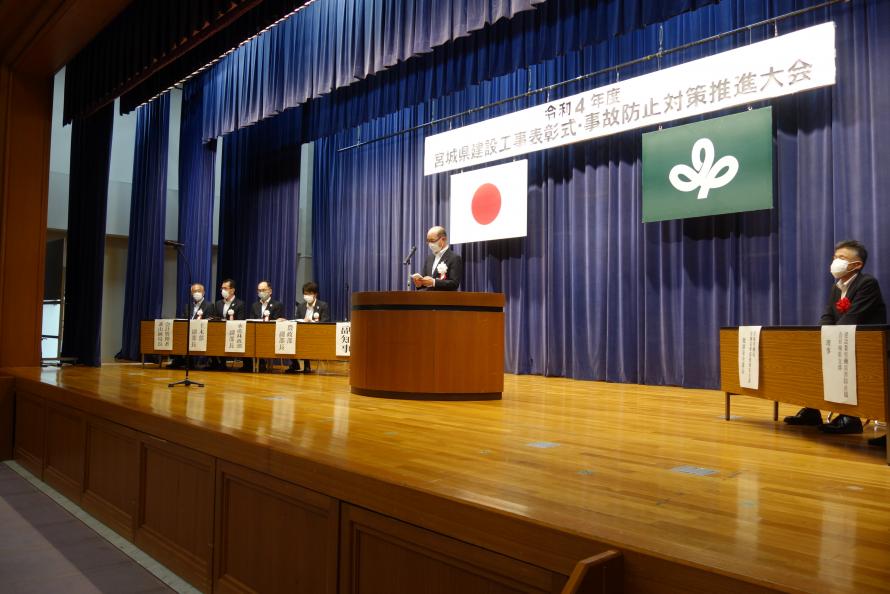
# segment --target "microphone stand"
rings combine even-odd
[[[193,314],[188,317],[187,323],[186,344],[185,371],[185,379],[168,384],[168,388],[179,386],[189,387],[191,386],[204,387],[204,384],[189,379],[190,365],[190,347],[191,329],[190,324]],[[189,261],[185,256],[183,252],[183,245],[178,243],[175,244],[171,243],[177,251],[178,256],[185,260],[189,281],[189,290],[193,283],[192,274]]]
[[[345,284],[345,292],[346,312],[344,316],[344,322],[349,321],[351,309],[351,296],[350,291],[349,284],[347,281]]]
[[[410,266],[412,258],[416,251],[416,245],[411,248],[409,253],[403,261],[403,264],[405,267],[407,279],[407,288],[410,290],[412,286],[412,280],[410,276]]]

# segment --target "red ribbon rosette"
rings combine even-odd
[[[851,308],[851,301],[847,297],[843,297],[836,302],[835,306],[839,313],[844,314]]]

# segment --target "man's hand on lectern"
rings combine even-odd
[[[426,276],[421,279],[422,286],[427,287],[434,287],[435,285],[435,281],[432,277],[428,276]]]
[[[415,288],[419,288],[422,286],[423,278],[419,273],[413,273],[410,278],[413,283]]]

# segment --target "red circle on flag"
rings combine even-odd
[[[478,188],[474,194],[471,205],[472,213],[474,218],[479,224],[484,225],[490,224],[498,215],[501,208],[501,195],[497,187],[493,184],[489,183],[485,183]]]

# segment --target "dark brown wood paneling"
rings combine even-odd
[[[303,488],[239,466],[221,462],[218,466],[215,575],[214,592],[238,592],[332,594],[336,593],[339,508],[337,500]]]
[[[139,496],[140,442],[138,433],[115,424],[89,418],[87,424],[87,435],[84,489],[81,505],[100,520],[129,540],[134,540]]]
[[[14,454],[15,396],[14,388],[15,384],[14,378],[10,376],[0,377],[0,460],[5,460],[12,459]]]
[[[39,366],[41,359],[41,330],[49,172],[49,157],[53,88],[52,75],[32,77],[13,71],[7,77],[0,73],[0,366]]]
[[[86,428],[84,416],[77,411],[55,404],[46,404],[46,427],[44,480],[70,499],[79,503],[83,491],[84,469],[84,458],[86,439]]]
[[[15,440],[15,459],[38,477],[43,477],[43,471],[45,444],[45,406],[42,399],[17,390],[16,397]]]
[[[214,492],[214,458],[192,450],[146,436],[142,443],[140,514],[136,532],[136,544],[202,591],[210,591],[211,558]]]
[[[389,594],[399,592],[422,592],[426,594],[495,594],[559,592],[559,586],[566,576],[557,576],[546,570],[359,508],[343,503],[341,517],[340,594]]]

